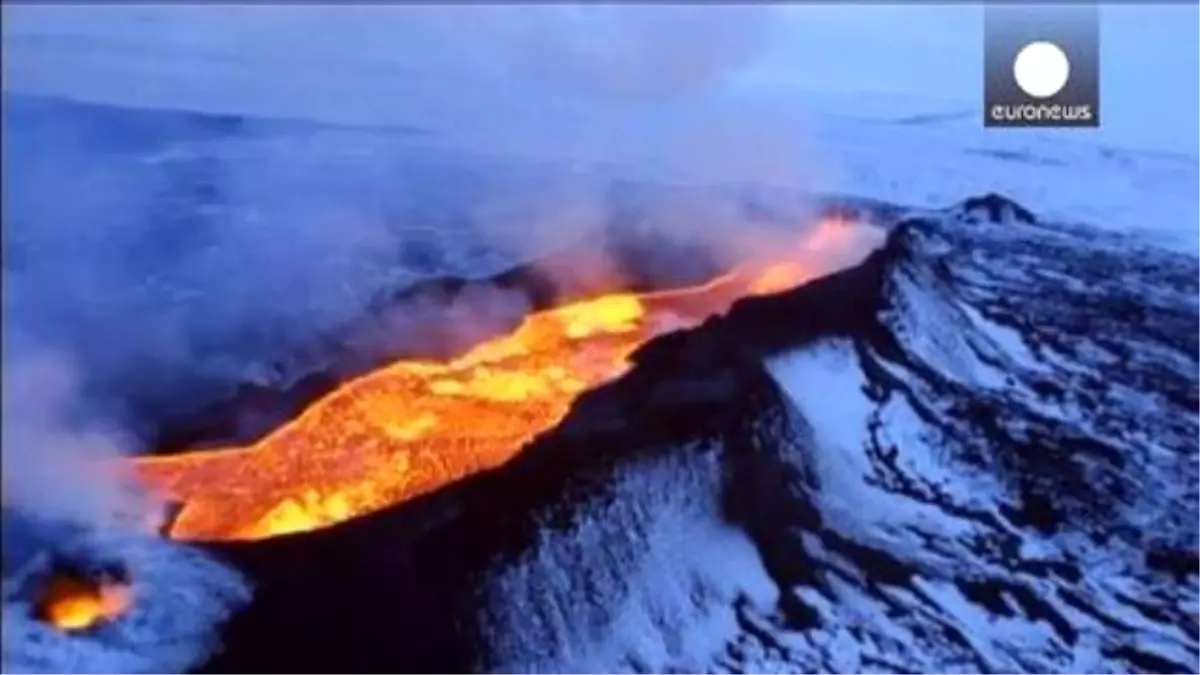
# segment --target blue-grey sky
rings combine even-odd
[[[687,7],[427,7],[235,6],[5,7],[6,87],[124,103],[239,110],[369,122],[443,124],[484,134],[525,124],[534,130],[556,121],[588,119],[597,132],[603,119],[662,120],[664,109],[686,110],[724,92],[749,86],[770,92],[779,100],[818,100],[822,94],[864,93],[896,95],[954,106],[978,106],[982,79],[982,7],[970,5],[799,5],[781,6]],[[1200,19],[1196,5],[1137,4],[1102,7],[1103,137],[1119,144],[1196,152],[1200,116]]]
[[[755,68],[753,75],[768,81],[793,83],[805,89],[878,92],[978,106],[981,94],[983,7],[968,5],[914,5],[840,7],[796,4],[781,11],[786,38],[779,40]],[[1200,139],[1200,12],[1196,4],[1124,4],[1101,5],[1101,75],[1104,135],[1122,143],[1195,153]]]
[[[595,96],[628,110],[630,98],[673,100],[678,106],[731,84],[747,83],[800,99],[808,92],[874,92],[963,106],[979,104],[983,7],[968,5],[799,5],[776,7],[367,7],[5,7],[6,86],[11,89],[46,91],[106,101],[268,112],[355,121],[455,120],[455,124],[478,123],[480,108],[490,108],[490,118],[566,119],[596,107]],[[1200,71],[1200,6],[1103,6],[1104,132],[1125,142],[1163,148],[1200,147],[1192,119],[1194,88],[1180,85]]]

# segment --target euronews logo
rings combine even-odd
[[[1042,7],[1023,5],[1019,6],[990,6],[986,8],[984,125],[992,127],[1093,127],[1099,125],[1098,46],[1097,14],[1094,7]]]

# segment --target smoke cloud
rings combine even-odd
[[[7,320],[79,364],[81,393],[113,416],[165,415],[217,395],[236,380],[270,380],[264,364],[355,318],[380,293],[435,273],[485,276],[521,259],[612,235],[614,179],[672,185],[769,185],[801,190],[809,180],[795,120],[770,119],[721,99],[722,87],[770,41],[771,7],[308,7],[131,5],[115,7],[18,6],[5,8],[6,300]],[[642,200],[635,226],[735,257],[740,247],[759,238],[729,193],[696,191],[684,196]],[[18,95],[41,94],[134,107],[125,113],[67,106]],[[802,207],[789,203],[793,222],[801,222]]]
[[[76,464],[145,449],[147,431],[157,419],[193,410],[247,381],[269,384],[297,376],[278,372],[278,362],[358,319],[380,298],[425,277],[450,274],[481,279],[522,260],[586,243],[598,253],[629,231],[731,265],[811,220],[803,193],[815,179],[798,120],[746,106],[729,88],[772,39],[771,7],[415,7],[132,6],[6,6],[4,10],[4,305],[6,334],[37,347],[5,354],[6,416],[25,421],[4,443],[5,474],[18,483],[11,499],[34,502],[73,494]],[[505,321],[529,307],[524,297],[505,298],[499,289],[466,297],[463,313],[488,304]],[[411,317],[392,314],[383,322],[397,344],[425,340]],[[599,278],[610,272],[600,253],[587,266]],[[757,194],[758,216],[746,211],[747,189]],[[475,332],[489,316],[460,322]],[[94,499],[116,505],[117,496],[97,493]],[[564,283],[583,269],[562,269]]]
[[[127,487],[115,467],[104,468],[102,462],[120,454],[131,445],[120,430],[106,427],[101,420],[89,419],[86,410],[79,406],[77,378],[67,358],[59,354],[32,351],[19,357],[10,357],[8,344],[11,336],[7,336],[3,383],[2,474],[3,505],[29,509],[49,519],[78,522],[100,521],[107,526],[126,526],[145,521],[151,507],[135,491]]]
[[[148,450],[156,422],[202,408],[245,383],[282,386],[330,364],[305,355],[397,290],[434,275],[486,277],[519,262],[568,248],[592,254],[543,271],[562,285],[596,285],[619,276],[610,245],[633,235],[650,244],[657,273],[694,270],[698,257],[723,267],[762,252],[810,219],[802,193],[812,179],[797,122],[745,107],[721,92],[770,37],[771,8],[567,7],[125,7],[14,6],[4,8],[4,308],[5,348],[4,505],[105,526],[150,508],[116,476],[101,479],[94,468],[105,459]],[[346,337],[366,350],[458,346],[513,322],[530,307],[529,297],[483,286],[446,303],[425,297],[387,308],[370,331]],[[772,216],[749,215],[742,197],[751,187]]]

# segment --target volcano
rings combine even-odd
[[[312,533],[252,543],[207,546],[255,582],[255,601],[227,625],[224,650],[205,666],[209,671],[356,671],[847,671],[910,670],[1191,672],[1196,670],[1196,265],[1193,259],[1149,249],[1131,257],[1128,240],[1046,222],[1009,200],[990,194],[939,212],[911,214],[892,226],[886,245],[856,267],[787,292],[738,300],[724,316],[651,341],[631,354],[632,370],[612,383],[582,394],[558,424],[507,463],[380,512]]]
[[[579,383],[536,433],[514,432],[509,410],[454,420],[464,435],[504,437],[505,457],[355,514],[277,532],[238,528],[263,522],[257,512],[233,524],[198,518],[184,548],[249,580],[254,592],[217,623],[221,646],[205,635],[206,658],[194,658],[189,667],[205,672],[1195,672],[1200,666],[1197,619],[1198,577],[1197,260],[1116,235],[1045,220],[1004,196],[985,195],[936,211],[909,210],[889,224],[885,243],[854,267],[788,288],[741,285],[725,311],[694,326],[617,342],[595,376]],[[163,609],[130,568],[131,605],[92,636],[55,638],[101,641]],[[641,316],[626,302],[599,314],[621,328]],[[149,460],[145,467],[177,467],[185,454]],[[204,457],[236,457],[247,450],[217,450]]]
[[[794,243],[795,251],[760,262],[745,264],[700,284],[669,290],[591,294],[564,304],[534,311],[509,332],[482,341],[450,359],[398,359],[349,381],[312,404],[299,417],[250,446],[144,458],[136,462],[138,477],[182,506],[169,526],[171,537],[191,540],[256,539],[321,527],[378,510],[504,462],[538,435],[558,424],[580,392],[618,376],[629,366],[628,354],[660,333],[700,323],[706,316],[722,313],[739,297],[759,295],[796,285],[814,276],[815,268],[803,262],[805,248],[833,255],[856,244],[855,234],[868,226],[827,219]]]

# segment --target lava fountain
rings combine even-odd
[[[49,580],[41,595],[37,613],[49,623],[62,630],[69,631],[85,630],[121,615],[128,607],[130,602],[128,586],[115,580],[95,579],[65,573],[56,575]]]
[[[825,220],[775,263],[744,265],[699,286],[640,294],[613,293],[530,314],[513,333],[483,342],[461,356],[447,361],[399,360],[341,385],[295,418],[251,446],[135,459],[135,472],[160,495],[183,506],[168,530],[171,538],[187,540],[257,539],[319,528],[382,509],[509,460],[534,437],[558,424],[580,392],[615,378],[628,368],[627,357],[639,346],[664,332],[696,325],[711,315],[725,312],[738,297],[772,293],[801,284],[827,269],[802,262],[815,251],[835,253],[854,245],[852,230],[839,220]]]

